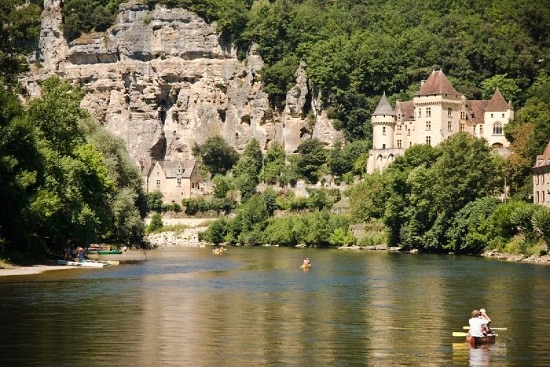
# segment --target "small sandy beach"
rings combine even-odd
[[[12,276],[29,275],[33,275],[42,273],[47,271],[58,270],[70,269],[71,268],[66,266],[52,265],[35,265],[31,266],[14,266],[7,268],[0,268],[0,276]]]

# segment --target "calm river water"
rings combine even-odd
[[[375,252],[349,252],[338,250],[262,248],[231,248],[222,255],[213,255],[209,248],[181,248],[150,253],[146,262],[96,269],[79,269],[49,272],[39,275],[0,278],[0,366],[21,366],[550,366],[550,266],[509,263],[479,258]],[[469,349],[461,338],[452,338],[452,331],[462,331],[472,309],[486,307],[495,327],[506,327],[489,348]],[[299,269],[302,258],[311,257],[313,269]]]

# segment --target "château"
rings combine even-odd
[[[397,101],[393,110],[385,94],[383,94],[371,118],[373,133],[373,149],[369,150],[369,156],[367,166],[367,173],[384,170],[398,156],[403,155],[406,149],[414,145],[423,144],[431,146],[436,146],[452,135],[462,131],[467,132],[476,137],[485,139],[489,145],[500,154],[505,155],[509,146],[504,134],[504,128],[514,116],[514,112],[511,102],[507,102],[497,88],[490,100],[469,100],[455,89],[443,72],[434,70],[426,81],[421,82],[420,88],[413,96],[412,101]]]

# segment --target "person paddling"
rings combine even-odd
[[[491,331],[487,325],[492,321],[486,313],[484,309],[478,310],[473,310],[471,314],[471,318],[469,320],[469,325],[470,327],[469,332],[469,336],[474,337],[483,337],[491,333]]]

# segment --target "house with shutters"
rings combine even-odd
[[[533,203],[550,207],[550,141],[541,155],[537,155],[534,167],[533,168]]]
[[[160,191],[163,195],[163,202],[168,204],[173,203],[181,204],[182,199],[189,199],[203,194],[203,189],[201,185],[200,167],[196,160],[191,159],[182,161],[157,161],[151,160],[147,162],[140,160],[141,173],[144,190],[148,193],[156,191]]]
[[[395,108],[392,108],[384,92],[371,118],[373,133],[373,149],[369,150],[369,156],[367,166],[367,173],[381,171],[395,160],[397,156],[403,155],[406,149],[414,145],[421,144],[435,146],[454,134],[463,131],[486,140],[489,146],[502,155],[506,155],[509,145],[504,135],[504,128],[514,116],[514,111],[511,103],[506,101],[499,90],[497,89],[490,100],[469,100],[455,89],[443,72],[434,70],[426,81],[421,82],[420,88],[413,96],[412,101],[397,101]]]

